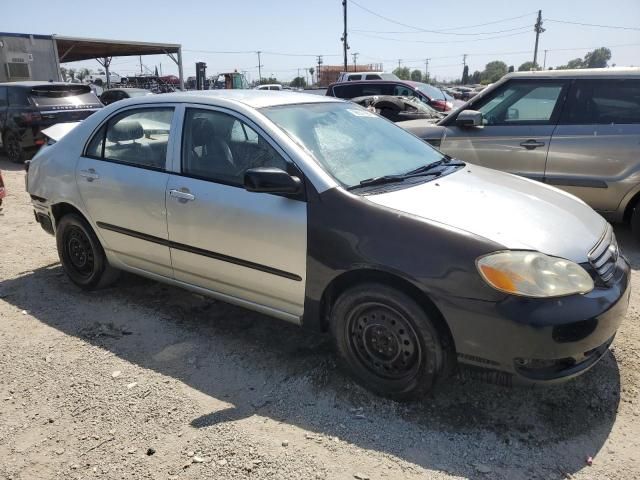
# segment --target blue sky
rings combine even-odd
[[[383,63],[386,70],[393,70],[401,58],[403,65],[424,70],[424,58],[430,58],[430,72],[440,78],[459,77],[462,69],[462,55],[467,52],[471,71],[481,70],[488,61],[499,59],[516,66],[532,58],[534,39],[533,25],[537,10],[542,8],[546,31],[542,34],[539,49],[540,63],[547,49],[547,66],[554,66],[584,55],[591,47],[610,46],[613,53],[612,62],[618,65],[640,65],[640,0],[551,0],[525,1],[481,0],[452,2],[420,0],[385,1],[381,0],[358,0],[349,4],[349,33],[350,52],[359,52],[358,63]],[[299,0],[185,1],[123,2],[100,6],[94,2],[57,0],[54,9],[52,0],[29,0],[28,13],[20,2],[5,0],[0,17],[0,31],[50,34],[143,41],[181,43],[184,50],[185,76],[193,75],[195,61],[206,61],[209,74],[237,69],[247,71],[250,78],[257,77],[257,57],[255,53],[220,54],[213,51],[253,52],[259,50],[270,53],[262,54],[263,76],[273,75],[285,81],[297,75],[297,70],[315,66],[315,55],[323,54],[325,63],[341,64],[342,0]],[[137,57],[113,59],[112,70],[122,74],[132,74],[140,70]],[[143,57],[143,64],[151,70],[161,62],[163,73],[175,73],[178,68],[166,57]],[[634,29],[614,29],[556,23],[551,20],[630,27]],[[98,64],[94,61],[68,65],[98,69]],[[444,33],[419,32],[415,29],[448,31]],[[396,23],[378,17],[364,9],[391,19]]]

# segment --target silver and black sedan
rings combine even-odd
[[[551,382],[576,376],[592,367],[606,352],[627,309],[629,293],[629,264],[620,254],[610,225],[583,202],[552,187],[450,158],[396,125],[353,103],[315,95],[240,90],[147,96],[115,103],[85,120],[34,158],[28,172],[28,187],[40,226],[55,236],[61,262],[71,281],[85,290],[109,285],[121,269],[211,296],[333,336],[337,350],[356,379],[375,392],[397,399],[418,398],[462,362],[489,371],[502,382]]]

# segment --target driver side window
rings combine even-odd
[[[287,171],[287,162],[267,141],[246,123],[233,116],[217,111],[188,108],[185,115],[182,146],[182,173],[189,176],[234,186],[242,186],[244,182],[244,174],[247,169],[259,167],[275,167]]]
[[[500,90],[489,99],[478,109],[483,115],[484,125],[523,125],[532,124],[537,125],[554,123],[558,113],[558,104],[562,97],[561,95],[565,82],[513,82]]]

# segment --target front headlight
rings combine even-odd
[[[589,274],[579,265],[571,261],[531,251],[503,251],[480,257],[477,261],[478,270],[485,281],[495,289],[511,294],[529,297],[553,297],[587,293],[595,287],[593,281]]]

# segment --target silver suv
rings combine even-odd
[[[579,197],[612,222],[631,221],[636,236],[640,237],[640,131],[640,68],[635,68],[523,72],[509,74],[439,122],[437,126],[421,120],[399,123],[405,128],[437,147],[446,154],[463,160],[541,181],[558,187]]]

